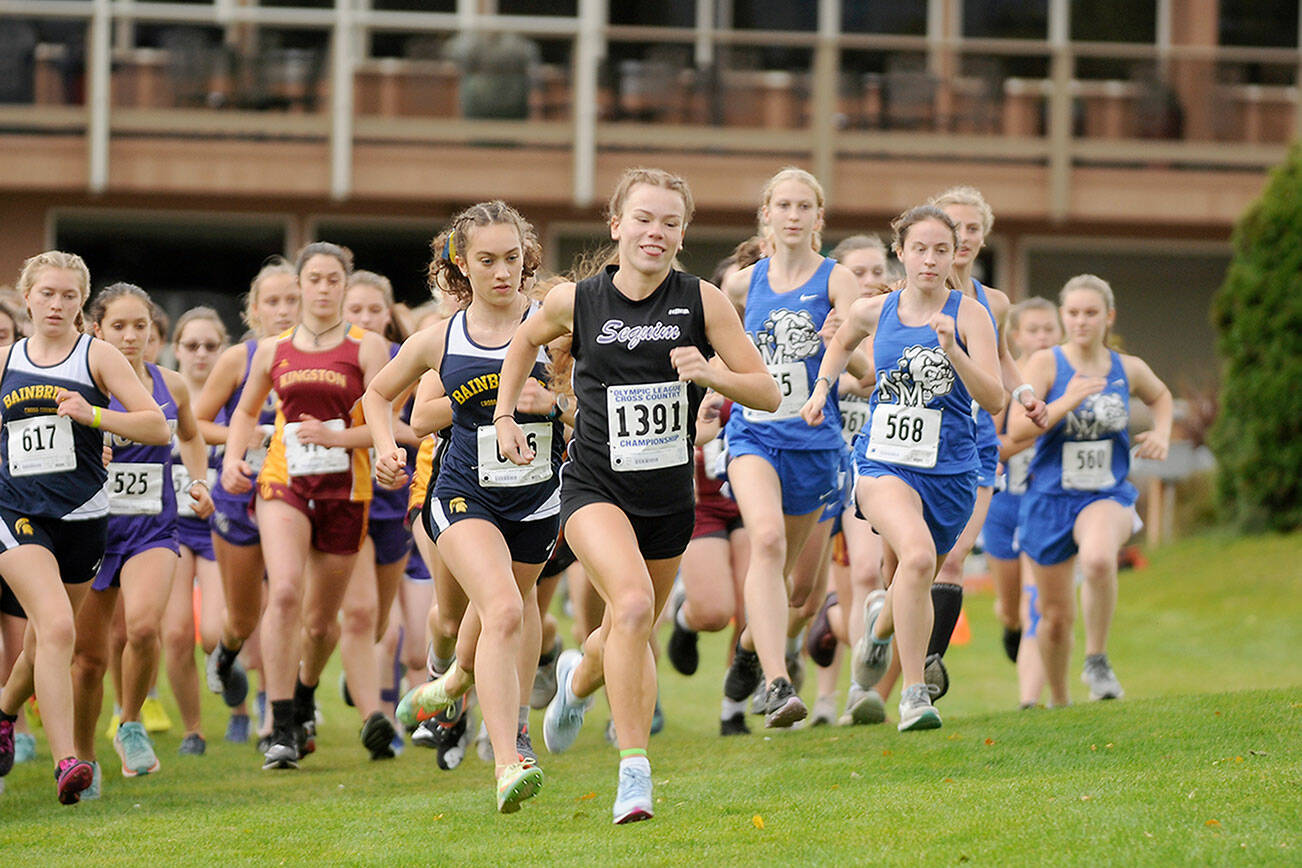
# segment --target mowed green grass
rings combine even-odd
[[[224,713],[215,697],[204,697],[210,749],[205,757],[177,757],[178,732],[157,737],[162,773],[133,781],[121,778],[109,742],[99,741],[106,766],[103,799],[66,809],[55,802],[48,753],[10,773],[0,804],[0,853],[25,865],[82,864],[368,863],[437,864],[569,863],[860,864],[1296,864],[1302,860],[1302,664],[1302,535],[1243,539],[1207,535],[1154,552],[1148,569],[1123,573],[1112,658],[1128,694],[1123,702],[1087,703],[1079,683],[1078,703],[1068,710],[1017,712],[1012,667],[1003,657],[988,595],[968,597],[973,639],[947,656],[955,685],[940,707],[946,722],[940,731],[901,735],[890,726],[766,733],[752,717],[753,735],[722,740],[716,732],[725,638],[703,636],[701,672],[686,679],[666,668],[661,677],[667,727],[651,744],[657,815],[653,821],[617,828],[609,824],[618,757],[601,737],[608,714],[599,701],[574,748],[560,757],[543,753],[544,790],[513,817],[494,813],[491,768],[472,755],[455,772],[438,771],[432,752],[413,748],[392,762],[370,763],[357,741],[358,716],[338,700],[333,667],[319,696],[326,718],[318,750],[297,773],[261,772],[253,746],[222,743]],[[534,714],[535,739],[541,748],[541,714]]]

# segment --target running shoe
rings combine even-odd
[[[1005,653],[1010,661],[1016,663],[1018,659],[1019,650],[1022,637],[1022,630],[1004,627],[1002,640]]]
[[[899,707],[900,720],[897,727],[899,732],[926,730],[940,728],[942,724],[940,716],[932,704],[925,684],[915,684],[902,689]]]
[[[720,720],[720,736],[745,735],[750,734],[750,729],[746,722],[744,712],[738,712],[729,717]]]
[[[14,764],[19,764],[34,761],[36,753],[36,744],[34,735],[30,733],[16,732],[14,736]]]
[[[205,660],[205,672],[208,689],[212,692],[221,695],[225,704],[231,708],[237,707],[246,699],[248,691],[248,678],[243,666],[236,657],[230,667],[223,670],[219,665],[219,650],[215,647]]]
[[[787,728],[806,717],[809,712],[792,685],[787,679],[779,677],[774,680],[768,689],[765,722],[766,728]]]
[[[371,760],[390,759],[395,755],[392,748],[392,741],[396,732],[394,726],[383,712],[377,710],[369,715],[361,727],[359,735],[362,742],[369,752]]]
[[[390,747],[395,757],[400,755],[404,752],[405,748],[402,731],[400,726],[395,726],[393,738],[390,743]]]
[[[699,666],[698,632],[682,627],[679,622],[679,613],[686,599],[681,584],[676,584],[672,593],[669,610],[669,617],[673,628],[667,644],[667,654],[672,665],[679,673],[689,676],[694,674]]]
[[[532,744],[527,722],[519,725],[517,732],[516,743],[516,750],[521,762],[534,765],[538,765],[538,759],[536,751]]]
[[[11,771],[14,764],[16,751],[14,735],[14,721],[4,720],[0,722],[0,777],[4,777]]]
[[[945,695],[948,691],[950,684],[948,673],[941,656],[934,653],[924,659],[924,682],[927,686],[931,699],[933,703]]]
[[[763,715],[767,713],[767,683],[761,672],[761,677],[759,682],[750,697],[749,712],[753,715]]]
[[[92,761],[93,773],[91,784],[86,789],[81,792],[80,797],[82,801],[99,799],[101,797],[102,781],[102,770],[99,763]]]
[[[436,759],[439,768],[446,771],[459,767],[465,757],[471,738],[469,727],[469,712],[463,711],[450,726],[433,725],[437,741],[436,745],[437,751]]]
[[[147,733],[161,733],[170,731],[172,727],[172,722],[161,702],[156,696],[147,696],[141,707],[141,721],[144,725]]]
[[[1119,699],[1124,696],[1124,691],[1109,663],[1106,654],[1087,655],[1084,664],[1081,679],[1088,687],[1090,700],[1098,700]]]
[[[315,752],[316,746],[316,720],[312,719],[295,725],[295,742],[298,758],[301,759]]]
[[[264,754],[262,770],[285,769],[297,769],[299,756],[296,731],[302,727],[294,727],[293,729],[287,728],[276,731],[271,737],[271,741]]]
[[[530,706],[537,711],[546,708],[555,694],[557,688],[556,673],[556,664],[563,647],[561,640],[557,637],[551,649],[540,657],[530,696]]]
[[[836,703],[835,696],[819,696],[815,701],[812,712],[806,722],[807,728],[834,724],[837,718],[835,709]]]
[[[731,664],[725,675],[724,694],[728,699],[738,702],[744,701],[763,685],[763,672],[756,652],[744,650],[738,643]]]
[[[66,805],[76,804],[80,799],[81,795],[94,781],[94,769],[91,763],[73,757],[69,757],[59,761],[55,769],[56,791],[59,802]]]
[[[448,695],[445,688],[450,671],[437,679],[425,683],[411,690],[402,698],[397,708],[397,717],[404,726],[413,727],[422,721],[432,719],[455,703],[456,699]]]
[[[544,718],[544,742],[550,752],[559,754],[570,747],[580,731],[586,711],[592,706],[595,697],[577,698],[572,702],[567,698],[573,695],[571,686],[573,673],[582,659],[582,652],[571,649],[563,652],[558,660],[557,673],[558,687],[557,694],[547,708]]]
[[[845,712],[841,721],[843,725],[858,725],[879,724],[884,722],[886,717],[885,706],[883,699],[875,689],[864,689],[852,681],[848,691]]]
[[[837,604],[838,598],[836,592],[830,592],[808,627],[804,643],[806,652],[814,663],[821,668],[829,668],[834,660],[838,641],[832,629],[829,616],[829,609]]]
[[[652,783],[649,771],[631,766],[626,766],[620,769],[617,793],[613,808],[613,824],[624,824],[653,818]]]
[[[538,766],[521,762],[517,762],[506,767],[497,778],[496,793],[498,812],[506,814],[518,812],[522,802],[536,794],[543,784],[543,772]]]
[[[201,756],[205,754],[206,748],[206,743],[203,737],[197,733],[191,733],[184,737],[179,747],[178,754],[183,755]]]
[[[339,688],[342,700],[347,707],[355,707],[354,702],[348,687],[346,673],[341,672],[339,679]]]
[[[787,652],[785,656],[785,662],[790,682],[797,694],[803,689],[805,677],[805,665],[799,650]]]
[[[150,774],[158,771],[161,765],[155,753],[152,742],[141,722],[135,721],[125,721],[120,724],[114,738],[114,746],[122,761],[122,773],[124,777],[132,777]]]
[[[411,731],[410,738],[413,745],[433,749],[438,747],[436,731],[438,725],[431,721],[424,721],[419,724]]]
[[[886,595],[884,591],[878,590],[870,593],[865,600],[865,634],[855,646],[852,656],[852,673],[854,681],[866,689],[875,686],[884,674],[890,663],[892,637],[885,640],[878,640],[873,637],[873,630],[877,619],[885,604]]]
[[[248,714],[230,714],[224,738],[226,742],[237,743],[246,743],[250,737],[251,723]]]

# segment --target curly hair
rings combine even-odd
[[[493,225],[513,225],[518,230],[522,249],[522,283],[532,277],[541,265],[542,251],[535,229],[516,209],[501,200],[494,200],[474,205],[460,212],[450,220],[448,226],[431,241],[432,258],[428,268],[428,280],[432,295],[441,291],[455,298],[461,307],[468,305],[474,293],[470,281],[457,264],[458,258],[464,262],[470,247],[473,229]]]

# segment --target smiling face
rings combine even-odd
[[[675,191],[662,187],[639,182],[629,190],[620,213],[611,219],[610,226],[611,237],[618,243],[620,267],[632,269],[646,275],[667,274],[672,265],[672,261],[682,246],[686,223],[686,204],[682,195]]]
[[[984,247],[985,233],[982,213],[976,206],[963,204],[953,204],[943,207],[944,212],[958,225],[958,244],[954,259],[955,265],[962,267],[970,265],[976,258],[980,251]]]
[[[391,320],[391,312],[383,292],[378,287],[365,283],[358,283],[347,290],[344,303],[344,316],[347,321],[375,333],[383,335]]]
[[[871,297],[887,291],[886,272],[886,255],[884,251],[870,246],[853,250],[842,256],[841,263],[851,270],[857,281],[863,297]]]
[[[1115,318],[1115,311],[1110,309],[1105,298],[1100,292],[1087,288],[1071,289],[1064,294],[1061,302],[1060,313],[1067,339],[1072,343],[1083,348],[1101,345]]]
[[[814,232],[820,230],[823,224],[823,209],[819,206],[817,192],[799,180],[789,179],[780,182],[773,187],[769,198],[762,209],[762,216],[765,224],[779,243],[792,247],[810,245]]]
[[[45,267],[39,271],[25,297],[32,319],[34,330],[46,337],[52,338],[62,336],[75,329],[76,316],[85,300],[80,274],[72,270],[54,267]]]
[[[925,291],[932,291],[942,288],[954,261],[954,236],[948,227],[938,219],[924,219],[908,228],[896,252],[904,266],[909,285]]]
[[[145,352],[153,331],[153,325],[148,305],[139,297],[131,295],[123,295],[108,303],[100,320],[95,323],[95,335],[113,345],[134,365],[138,367],[145,361]]]
[[[519,231],[514,224],[498,223],[471,228],[464,258],[459,254],[456,260],[457,266],[470,282],[474,302],[499,305],[512,303],[520,291],[523,271],[524,253]]]
[[[279,334],[291,328],[299,321],[302,297],[297,278],[294,274],[284,273],[275,273],[263,278],[259,283],[254,308],[258,322],[262,328],[263,336]]]
[[[305,262],[298,276],[298,282],[302,295],[302,309],[304,317],[310,317],[322,324],[333,322],[340,317],[347,278],[344,266],[336,257],[324,254],[315,254]]]
[[[180,372],[188,378],[195,381],[205,381],[223,347],[221,335],[213,322],[205,318],[195,318],[186,323],[183,332],[178,334],[174,349]]]

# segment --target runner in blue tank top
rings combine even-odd
[[[29,619],[35,638],[35,660],[24,650],[18,657],[0,700],[0,737],[7,749],[0,757],[0,773],[12,764],[12,727],[16,712],[34,688],[53,757],[58,799],[65,804],[76,803],[95,778],[95,767],[75,754],[71,668],[74,649],[74,613],[86,596],[104,553],[109,509],[101,429],[140,442],[163,446],[170,441],[171,428],[128,361],[107,343],[79,333],[82,306],[89,293],[89,272],[79,256],[51,250],[26,260],[17,284],[33,317],[33,335],[4,350],[0,389],[4,429],[0,444],[0,572]],[[107,409],[111,396],[119,401],[122,410]]]
[[[994,373],[996,356],[994,330],[987,312],[977,302],[945,287],[957,241],[955,223],[935,206],[919,206],[896,218],[894,248],[906,269],[905,287],[898,292],[858,301],[827,349],[812,396],[801,412],[810,424],[821,423],[829,382],[839,374],[849,353],[865,338],[872,336],[876,382],[868,431],[856,441],[856,501],[898,563],[888,592],[869,595],[864,638],[855,647],[855,682],[864,690],[874,687],[889,663],[890,636],[898,632],[904,688],[900,700],[900,730],[935,728],[941,724],[923,680],[923,661],[933,613],[929,589],[943,555],[950,550],[969,516],[975,496],[979,458],[971,406],[973,398],[984,408],[1000,410],[1005,395]]]
[[[788,636],[800,629],[791,623],[791,609],[799,610],[811,594],[821,596],[818,565],[831,529],[830,521],[823,522],[825,507],[837,503],[842,438],[835,388],[826,396],[823,421],[812,429],[798,417],[811,392],[825,347],[819,331],[835,308],[844,316],[860,293],[852,271],[820,254],[824,194],[816,178],[801,169],[785,168],[768,181],[759,216],[772,245],[773,255],[730,277],[725,292],[738,297],[737,287],[746,286],[745,328],[782,392],[782,403],[774,413],[745,410],[733,413],[725,430],[729,481],[750,539],[750,559],[744,586],[747,622],[724,682],[725,716],[736,711],[760,684],[768,681],[764,705],[767,727],[788,727],[807,716],[806,708],[793,687],[787,661]],[[786,584],[806,545],[816,550]]]
[[[994,214],[979,190],[959,185],[934,196],[928,203],[943,210],[958,226],[958,240],[948,286],[979,302],[987,311],[995,329],[999,364],[991,371],[1039,423],[1044,420],[1044,404],[1033,392],[1021,386],[1020,375],[1008,350],[1004,326],[1010,305],[1008,297],[1001,291],[983,285],[973,274],[975,263],[993,226]],[[999,439],[991,413],[974,405],[980,463],[977,495],[970,519],[942,564],[931,591],[935,617],[927,651],[926,676],[935,700],[948,690],[948,676],[942,661],[961,611],[963,564],[980,534],[995,486],[999,447]],[[889,692],[894,677],[890,673],[882,680],[881,689]]]
[[[532,226],[506,202],[494,201],[476,205],[453,217],[447,243],[431,265],[432,283],[469,304],[440,327],[426,330],[410,339],[370,386],[363,401],[377,453],[377,476],[384,486],[406,481],[406,456],[393,439],[394,406],[426,371],[436,374],[453,410],[451,437],[436,480],[430,485],[422,519],[443,560],[472,603],[458,633],[457,660],[444,675],[411,691],[399,706],[399,720],[412,727],[453,707],[474,684],[494,751],[497,806],[501,813],[513,813],[542,786],[543,776],[527,732],[527,698],[541,644],[535,582],[556,541],[559,522],[559,479],[562,427],[553,395],[540,385],[546,378],[546,353],[536,349],[529,373],[533,385],[520,409],[521,421],[537,453],[523,469],[500,455],[492,419],[499,411],[498,379],[509,343],[535,306],[521,288],[540,264],[541,250]]]
[[[257,668],[259,638],[256,634],[263,606],[264,564],[260,539],[252,514],[254,494],[232,494],[223,488],[219,477],[213,496],[215,511],[211,519],[214,551],[221,576],[224,600],[224,615],[219,639],[206,658],[206,682],[209,690],[222,696],[225,703],[237,713],[248,692],[247,674],[236,659],[247,641],[251,647],[245,655],[249,668]],[[258,340],[291,329],[300,319],[301,293],[294,265],[277,256],[266,263],[251,282],[242,316],[253,332],[252,338],[229,348],[221,354],[195,403],[195,413],[208,442],[224,452],[230,415],[240,401]],[[259,417],[258,442],[246,452],[246,462],[255,469],[260,468],[275,421],[275,398],[270,398]],[[259,735],[270,733],[270,715],[263,713]]]
[[[157,772],[160,765],[141,720],[141,708],[158,667],[162,623],[178,559],[177,495],[172,484],[172,444],[146,445],[115,434],[106,440],[113,452],[108,471],[109,519],[105,555],[90,593],[78,611],[76,648],[73,670],[77,716],[75,733],[79,755],[93,759],[113,615],[121,595],[125,617],[126,641],[122,656],[121,721],[113,738],[125,778]],[[100,291],[91,304],[90,315],[96,335],[121,351],[160,408],[180,443],[180,451],[193,479],[183,495],[200,517],[211,514],[212,505],[204,475],[207,453],[190,408],[189,392],[181,375],[144,361],[144,350],[153,326],[148,295],[138,287],[118,282]],[[115,398],[109,409],[122,409]]]
[[[1084,579],[1081,592],[1086,634],[1086,655],[1083,676],[1091,699],[1121,698],[1123,690],[1106,657],[1106,641],[1116,603],[1118,551],[1135,529],[1135,489],[1126,479],[1130,467],[1129,395],[1137,395],[1151,409],[1154,428],[1137,436],[1139,458],[1166,460],[1174,407],[1169,390],[1142,359],[1110,350],[1106,341],[1115,317],[1114,295],[1107,282],[1091,274],[1070,278],[1059,295],[1066,344],[1033,354],[1027,365],[1027,381],[1049,399],[1049,430],[1038,438],[1019,524],[1023,551],[1031,558],[1041,615],[1038,638],[1054,705],[1069,704],[1067,677],[1075,614],[1073,576],[1077,553]],[[1023,440],[1037,433],[1020,408],[1013,407],[1009,428],[1012,436]]]
[[[605,685],[621,756],[618,788],[612,814],[616,824],[651,818],[654,812],[650,766],[646,753],[656,698],[656,665],[650,646],[654,624],[666,601],[694,524],[694,467],[692,456],[696,413],[707,387],[750,407],[776,411],[781,396],[726,296],[714,286],[672,268],[694,209],[687,182],[663,170],[635,168],[624,172],[609,202],[610,232],[618,247],[618,263],[576,284],[561,284],[550,291],[539,314],[528,320],[513,340],[503,364],[495,420],[500,452],[516,465],[527,465],[536,455],[513,415],[539,347],[569,334],[574,362],[575,432],[562,473],[562,521],[565,538],[607,605],[603,622],[585,641],[583,652],[563,651],[557,666],[558,688],[544,718],[544,739],[554,753],[572,745],[596,690]]]

